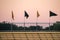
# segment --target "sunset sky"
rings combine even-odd
[[[38,22],[49,22],[49,18],[51,23],[52,22],[60,21],[60,0],[0,0],[0,22],[5,21],[12,22],[10,21],[15,22],[24,22],[24,11],[25,11],[29,14],[29,18],[27,20],[25,17],[25,22],[36,22],[37,16],[37,11],[38,11],[40,15],[37,21]],[[49,17],[49,11],[51,11],[57,14],[59,15],[57,16],[55,16]],[[13,11],[15,20],[12,20],[11,13],[11,11]]]

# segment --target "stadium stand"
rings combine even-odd
[[[60,40],[60,32],[0,32],[0,40]]]

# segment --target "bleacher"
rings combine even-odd
[[[60,40],[60,32],[0,32],[0,40]]]

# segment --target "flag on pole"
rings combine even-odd
[[[14,21],[14,15],[12,10],[12,18]]]
[[[49,11],[50,13],[50,17],[53,16],[57,16],[57,14],[51,11]]]
[[[37,19],[40,15],[38,11],[37,10]]]
[[[24,10],[25,15],[24,15],[26,18],[26,20],[29,16],[27,12],[25,11]]]

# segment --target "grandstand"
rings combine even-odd
[[[0,32],[0,40],[60,40],[60,32]]]

